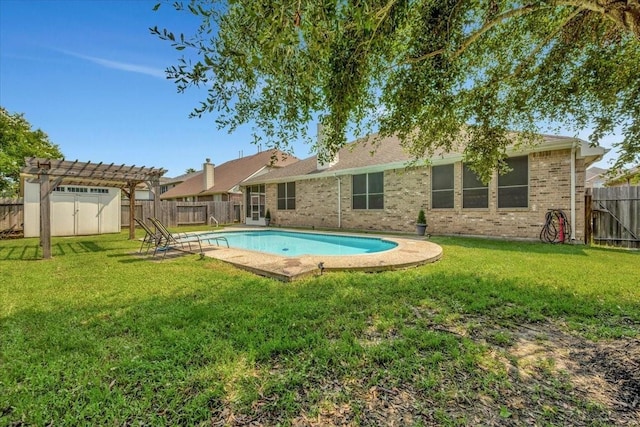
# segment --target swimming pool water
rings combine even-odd
[[[374,253],[388,250],[397,247],[396,243],[377,238],[353,236],[309,233],[274,230],[267,230],[263,231],[241,231],[214,233],[200,235],[201,241],[206,242],[207,236],[216,237],[225,237],[228,241],[230,247],[270,253],[285,256],[293,257],[303,255],[350,255]]]

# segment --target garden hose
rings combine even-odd
[[[545,223],[540,233],[540,240],[546,243],[564,243],[567,238],[568,231],[570,227],[566,214],[560,209],[549,209],[546,214]]]

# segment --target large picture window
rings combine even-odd
[[[377,173],[372,173],[356,175],[352,175],[352,209],[384,209],[384,175],[382,171]]]
[[[431,204],[433,209],[454,208],[454,167],[453,163],[448,165],[432,166],[432,179]]]
[[[498,180],[498,208],[524,208],[528,207],[528,156],[522,156],[518,157],[513,157],[506,159],[507,164],[511,171],[503,175],[499,175]]]
[[[293,210],[296,208],[295,199],[295,182],[291,182],[287,183],[282,183],[278,184],[277,189],[277,205],[279,210]]]
[[[479,209],[480,208],[488,208],[488,186],[484,184],[470,168],[465,164],[463,167],[463,208]]]

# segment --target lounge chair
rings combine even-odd
[[[155,257],[158,251],[163,251],[163,260],[166,255],[166,252],[171,249],[176,249],[178,245],[183,250],[187,249],[189,252],[193,252],[192,247],[196,245],[196,243],[200,253],[203,253],[200,239],[197,235],[184,233],[170,233],[167,229],[157,218],[148,218],[154,226],[159,237],[156,243],[153,255]]]
[[[15,224],[10,227],[0,231],[0,239],[2,239],[9,238],[14,232],[16,228],[16,226]]]
[[[145,235],[140,246],[139,253],[141,253],[143,248],[146,243],[147,249],[145,253],[146,255],[149,252],[151,245],[157,246],[160,242],[159,243],[160,237],[159,233],[154,233],[148,225],[143,221],[137,218],[134,218],[134,221],[145,231]]]

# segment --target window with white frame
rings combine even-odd
[[[488,185],[484,184],[470,168],[465,164],[463,164],[463,208],[468,209],[473,209],[488,208]]]
[[[511,171],[503,175],[499,175],[498,180],[498,208],[528,208],[528,195],[529,191],[528,180],[528,156],[520,156],[506,159],[506,163]]]
[[[352,209],[367,210],[380,209],[384,208],[384,172],[378,172],[376,173],[371,173],[355,175],[352,176]]]
[[[279,183],[277,187],[277,206],[279,210],[295,210],[296,206],[295,199],[295,182],[289,182],[287,183]]]
[[[431,167],[432,173],[431,205],[433,209],[449,209],[454,207],[454,164],[449,164],[447,165],[440,165]]]

